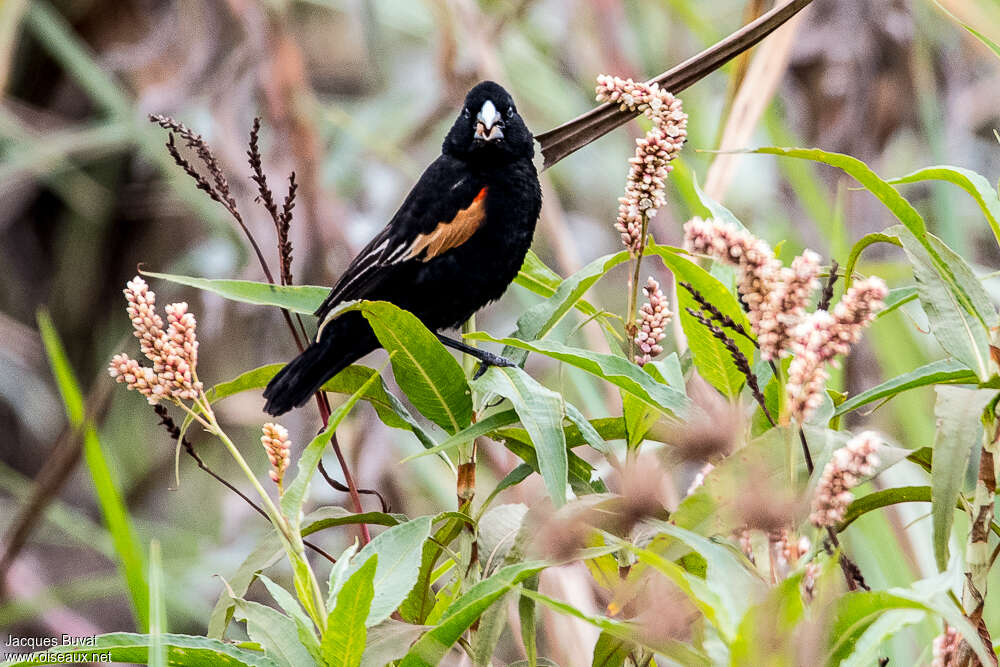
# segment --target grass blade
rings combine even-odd
[[[145,575],[145,565],[142,550],[137,540],[121,495],[115,483],[96,430],[86,417],[83,396],[58,335],[47,312],[41,309],[36,316],[45,349],[63,401],[68,420],[74,428],[82,429],[84,436],[84,457],[90,473],[103,517],[112,538],[120,567],[126,582],[137,626],[145,631],[149,626],[149,590]]]

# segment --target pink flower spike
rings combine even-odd
[[[662,354],[663,350],[659,343],[665,336],[665,329],[673,314],[669,310],[668,303],[657,281],[649,277],[647,283],[643,288],[643,292],[649,301],[641,307],[637,320],[638,330],[634,340],[641,353],[635,356],[635,363],[641,366],[650,361],[654,357]]]
[[[810,520],[815,525],[821,527],[833,527],[842,520],[849,504],[854,500],[851,489],[859,484],[863,478],[873,476],[879,461],[876,454],[879,438],[874,432],[866,431],[853,438],[843,447],[835,451],[833,456],[824,469],[814,495]]]
[[[623,109],[641,112],[652,120],[654,126],[644,137],[637,139],[634,156],[629,160],[630,168],[624,196],[619,199],[619,210],[615,228],[620,234],[624,244],[633,256],[638,256],[645,242],[643,235],[643,223],[653,216],[665,202],[664,194],[665,180],[671,169],[670,163],[679,153],[686,139],[687,115],[681,110],[681,101],[655,84],[651,85],[601,74],[597,79],[597,100],[617,104]]]
[[[289,439],[287,429],[277,423],[265,423],[262,428],[261,442],[265,449],[271,466],[268,476],[281,487],[284,474],[290,462],[290,451],[291,443]]]

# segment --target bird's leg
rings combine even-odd
[[[514,362],[502,356],[469,345],[459,340],[448,337],[437,332],[436,337],[446,346],[458,350],[475,358],[481,362],[476,372],[472,378],[475,379],[481,376],[489,366],[512,367],[517,365]]]

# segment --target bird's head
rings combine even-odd
[[[443,153],[464,159],[496,157],[511,159],[522,158],[532,159],[534,153],[533,136],[518,113],[512,97],[503,87],[491,81],[483,81],[471,89],[466,96],[463,108],[444,141]]]

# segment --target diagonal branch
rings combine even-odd
[[[675,94],[694,84],[732,59],[755,45],[805,7],[813,0],[789,0],[714,45],[649,81]],[[623,110],[611,103],[606,103],[558,127],[534,136],[540,145],[544,158],[545,169],[637,116],[638,112]]]

